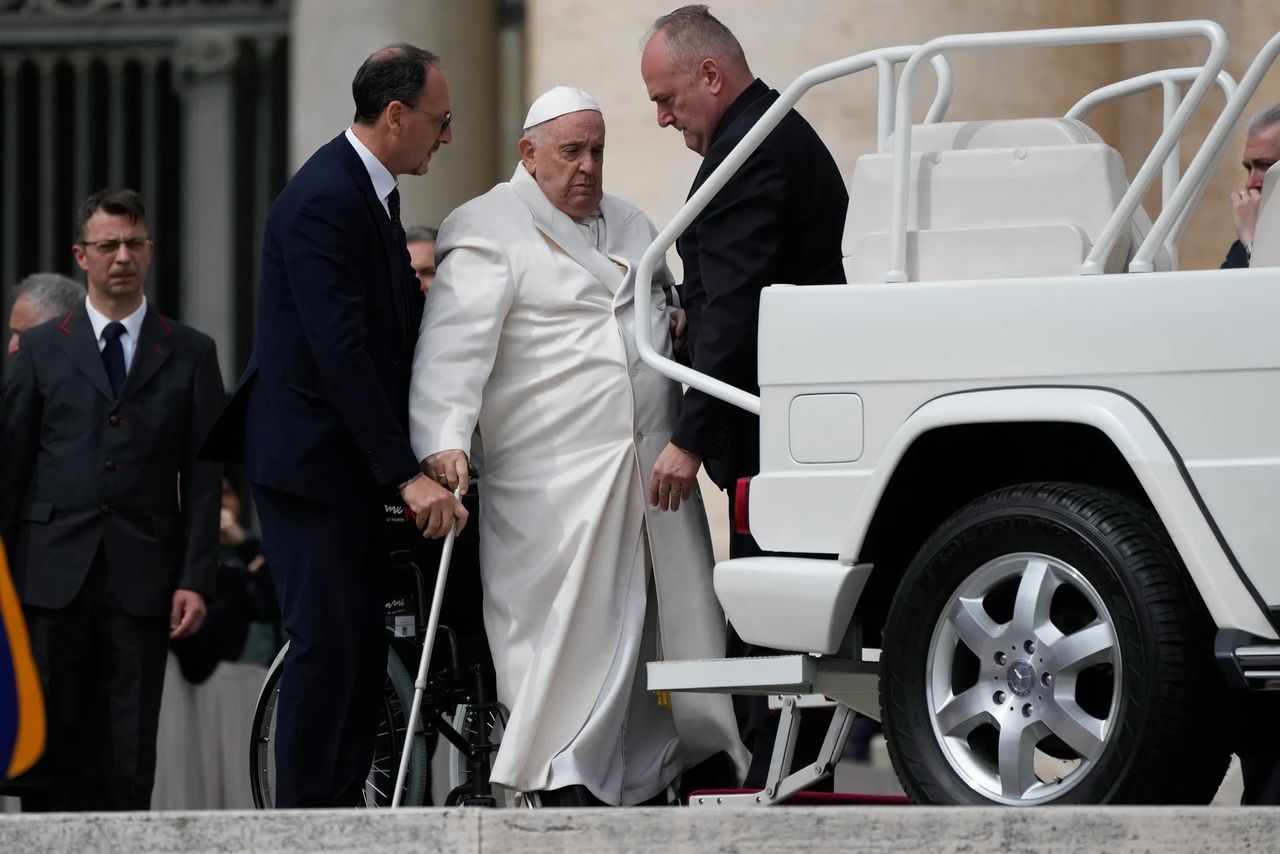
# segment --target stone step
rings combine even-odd
[[[388,854],[483,854],[503,852],[530,854],[576,851],[604,854],[703,854],[720,851],[744,854],[881,852],[945,854],[976,851],[1061,852],[1209,852],[1274,851],[1280,835],[1280,810],[1229,808],[1140,808],[1116,807],[1013,809],[884,807],[779,808],[760,809],[672,808],[593,810],[518,810],[409,809],[394,811],[313,811],[26,815],[0,816],[0,851],[52,854],[123,851],[139,854],[233,854],[237,852],[384,852]]]

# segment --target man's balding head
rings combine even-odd
[[[741,44],[729,29],[710,13],[708,5],[696,4],[682,7],[656,19],[647,33],[646,42],[660,32],[664,35],[663,45],[667,56],[676,64],[694,72],[703,60],[709,58],[715,60],[724,72],[734,72],[750,77],[751,73]]]
[[[673,126],[682,133],[687,147],[704,156],[710,146],[712,136],[725,112],[754,79],[740,44],[731,31],[710,13],[706,5],[689,5],[658,18],[650,28],[641,60],[641,71],[650,99],[655,103],[659,127]]]

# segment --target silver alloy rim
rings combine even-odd
[[[1057,799],[1081,782],[1102,755],[1115,728],[1122,685],[1120,653],[1114,624],[1095,587],[1075,567],[1045,554],[1022,552],[997,557],[975,570],[952,595],[934,629],[928,653],[926,699],[935,738],[952,770],[976,793],[1003,804],[1030,805]],[[992,617],[992,602],[1002,603],[1008,619]]]

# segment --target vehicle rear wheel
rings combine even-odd
[[[977,499],[953,515],[926,541],[906,571],[886,621],[882,663],[882,717],[891,759],[905,790],[914,802],[943,804],[1154,803],[1208,802],[1225,773],[1229,755],[1217,725],[1218,678],[1212,660],[1212,630],[1178,557],[1155,513],[1118,494],[1090,486],[1049,483],[1013,486]]]

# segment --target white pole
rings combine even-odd
[[[392,808],[399,807],[414,741],[414,735],[418,722],[421,703],[426,687],[427,674],[433,650],[456,532],[456,523],[450,529],[444,540],[422,652],[415,681],[415,690],[406,729],[406,734],[392,799]],[[454,498],[460,500],[460,488],[454,491]]]

